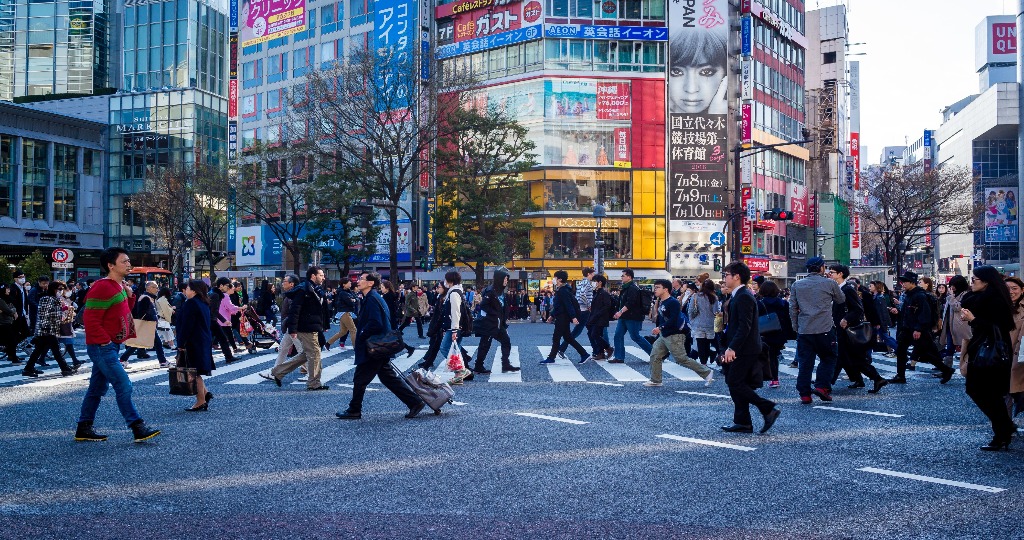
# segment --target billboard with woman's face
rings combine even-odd
[[[669,3],[668,20],[668,70],[666,74],[666,96],[670,203],[669,207],[670,243],[709,243],[710,231],[721,230],[727,217],[728,154],[727,121],[728,57],[727,53],[729,4],[727,0],[677,0]]]

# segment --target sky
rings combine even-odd
[[[876,163],[884,146],[904,145],[916,141],[925,129],[937,129],[941,123],[941,109],[967,96],[979,93],[979,79],[974,67],[975,27],[984,17],[990,15],[1016,15],[1018,0],[847,0],[850,44],[864,42],[850,47],[850,53],[867,53],[862,56],[852,56],[847,59],[860,61],[861,99],[861,144],[869,152],[861,159],[864,164]],[[841,0],[805,0],[806,10],[835,5]]]

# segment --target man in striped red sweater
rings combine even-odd
[[[132,384],[119,359],[118,354],[121,343],[134,336],[135,332],[131,312],[135,301],[132,289],[124,284],[124,279],[132,268],[128,254],[124,249],[112,247],[104,250],[99,257],[100,267],[107,271],[107,276],[95,282],[85,297],[83,321],[85,327],[87,352],[92,362],[92,369],[89,386],[82,405],[75,437],[75,441],[105,441],[107,436],[96,433],[93,428],[96,411],[109,386],[113,385],[119,410],[133,433],[135,442],[141,442],[155,437],[161,431],[147,427],[131,400]]]

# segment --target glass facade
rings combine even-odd
[[[0,99],[11,100],[15,97],[67,93],[92,94],[94,90],[110,86],[110,37],[109,20],[111,0],[7,0],[0,2]]]
[[[62,144],[54,144],[54,193],[53,197],[54,209],[54,221],[76,222],[77,192],[79,183],[77,162],[78,158],[78,147]]]
[[[227,94],[227,15],[203,3],[192,0],[166,0],[127,7],[125,12],[123,88],[140,91],[168,88],[196,88],[220,95]]]
[[[107,233],[110,242],[136,251],[150,251],[153,247],[145,226],[145,216],[138,215],[131,207],[129,198],[143,188],[144,179],[156,177],[166,168],[175,164],[201,162],[221,168],[227,168],[227,101],[223,97],[192,89],[116,96],[111,97],[110,174],[108,212],[106,221]]]
[[[16,181],[15,156],[15,138],[7,135],[0,135],[0,217],[14,217],[14,201]]]
[[[22,150],[22,166],[23,170],[21,219],[46,219],[47,190],[49,181],[48,176],[48,142],[29,139],[23,139]]]
[[[973,171],[977,180],[974,184],[975,188],[975,199],[983,210],[976,219],[974,244],[976,248],[983,246],[983,258],[987,261],[1009,261],[1018,257],[1019,212],[1018,175],[1018,142],[1015,138],[1003,140],[975,140],[972,147],[973,161]]]

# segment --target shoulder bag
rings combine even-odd
[[[781,322],[777,314],[773,312],[768,311],[762,300],[758,299],[757,303],[760,310],[764,310],[766,314],[758,316],[759,334],[763,334],[771,332],[782,330]]]
[[[390,320],[384,317],[387,330],[381,334],[369,337],[366,342],[368,355],[375,357],[386,357],[390,358],[406,347],[404,342],[402,333],[391,328]],[[382,300],[378,299],[382,309],[382,313],[387,313],[387,310]]]
[[[197,376],[196,369],[187,367],[188,361],[186,348],[177,349],[176,365],[168,369],[169,383],[169,392],[171,395],[188,396],[194,396],[198,394],[197,385]]]
[[[978,348],[976,353],[969,357],[969,367],[986,368],[991,368],[1004,367],[1010,364],[1012,357],[1012,350],[997,330],[993,329],[983,340]]]
[[[858,324],[853,326],[848,326],[845,330],[850,341],[855,344],[860,345],[866,345],[874,338],[874,330],[870,322],[865,320]]]

